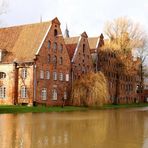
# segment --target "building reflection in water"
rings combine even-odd
[[[124,109],[120,110],[112,110],[96,111],[82,112],[60,113],[40,113],[12,114],[0,114],[0,147],[3,148],[44,148],[48,147],[55,148],[93,148],[120,148],[140,148],[148,146],[148,128],[147,124],[148,120],[147,115],[148,115],[148,111],[143,111],[131,109]]]

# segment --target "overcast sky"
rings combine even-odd
[[[140,22],[148,31],[148,1],[146,0],[6,0],[4,1],[9,1],[8,9],[7,13],[0,16],[0,20],[2,20],[3,24],[3,26],[8,26],[22,24],[38,22],[40,21],[40,16],[42,16],[43,21],[45,21],[53,19],[54,17],[58,17],[61,23],[62,30],[63,32],[67,23],[70,33],[70,35],[74,36],[80,34],[84,31],[86,31],[89,37],[90,36],[96,36],[100,35],[101,32],[103,32],[103,28],[104,24],[106,21],[114,19],[120,16],[127,16],[131,18],[137,22]]]

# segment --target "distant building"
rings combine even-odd
[[[122,63],[119,61],[115,52],[105,47],[106,42],[108,42],[108,40],[105,40],[104,42],[104,38],[102,34],[98,37],[88,38],[89,42],[91,49],[90,48],[91,51],[96,71],[102,71],[104,74],[107,80],[110,97],[111,102],[115,103],[130,103],[140,101],[139,99],[139,95],[137,93],[137,86],[139,82],[138,70],[136,73],[132,74],[132,71],[130,74],[130,70],[128,73],[123,72],[121,67],[123,63]],[[131,55],[129,57],[131,62],[134,62]],[[136,60],[135,63],[138,67],[138,64]]]

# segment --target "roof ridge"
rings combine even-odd
[[[0,29],[8,29],[20,27],[30,26],[42,24],[49,23],[51,23],[51,21],[44,21],[44,22],[30,23],[26,24],[22,24],[14,26],[0,27]]]

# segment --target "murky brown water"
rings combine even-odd
[[[41,113],[11,114],[0,114],[0,148],[54,148],[148,148],[148,108],[142,108],[140,109],[131,109],[109,110],[100,111],[78,112],[56,113]]]

